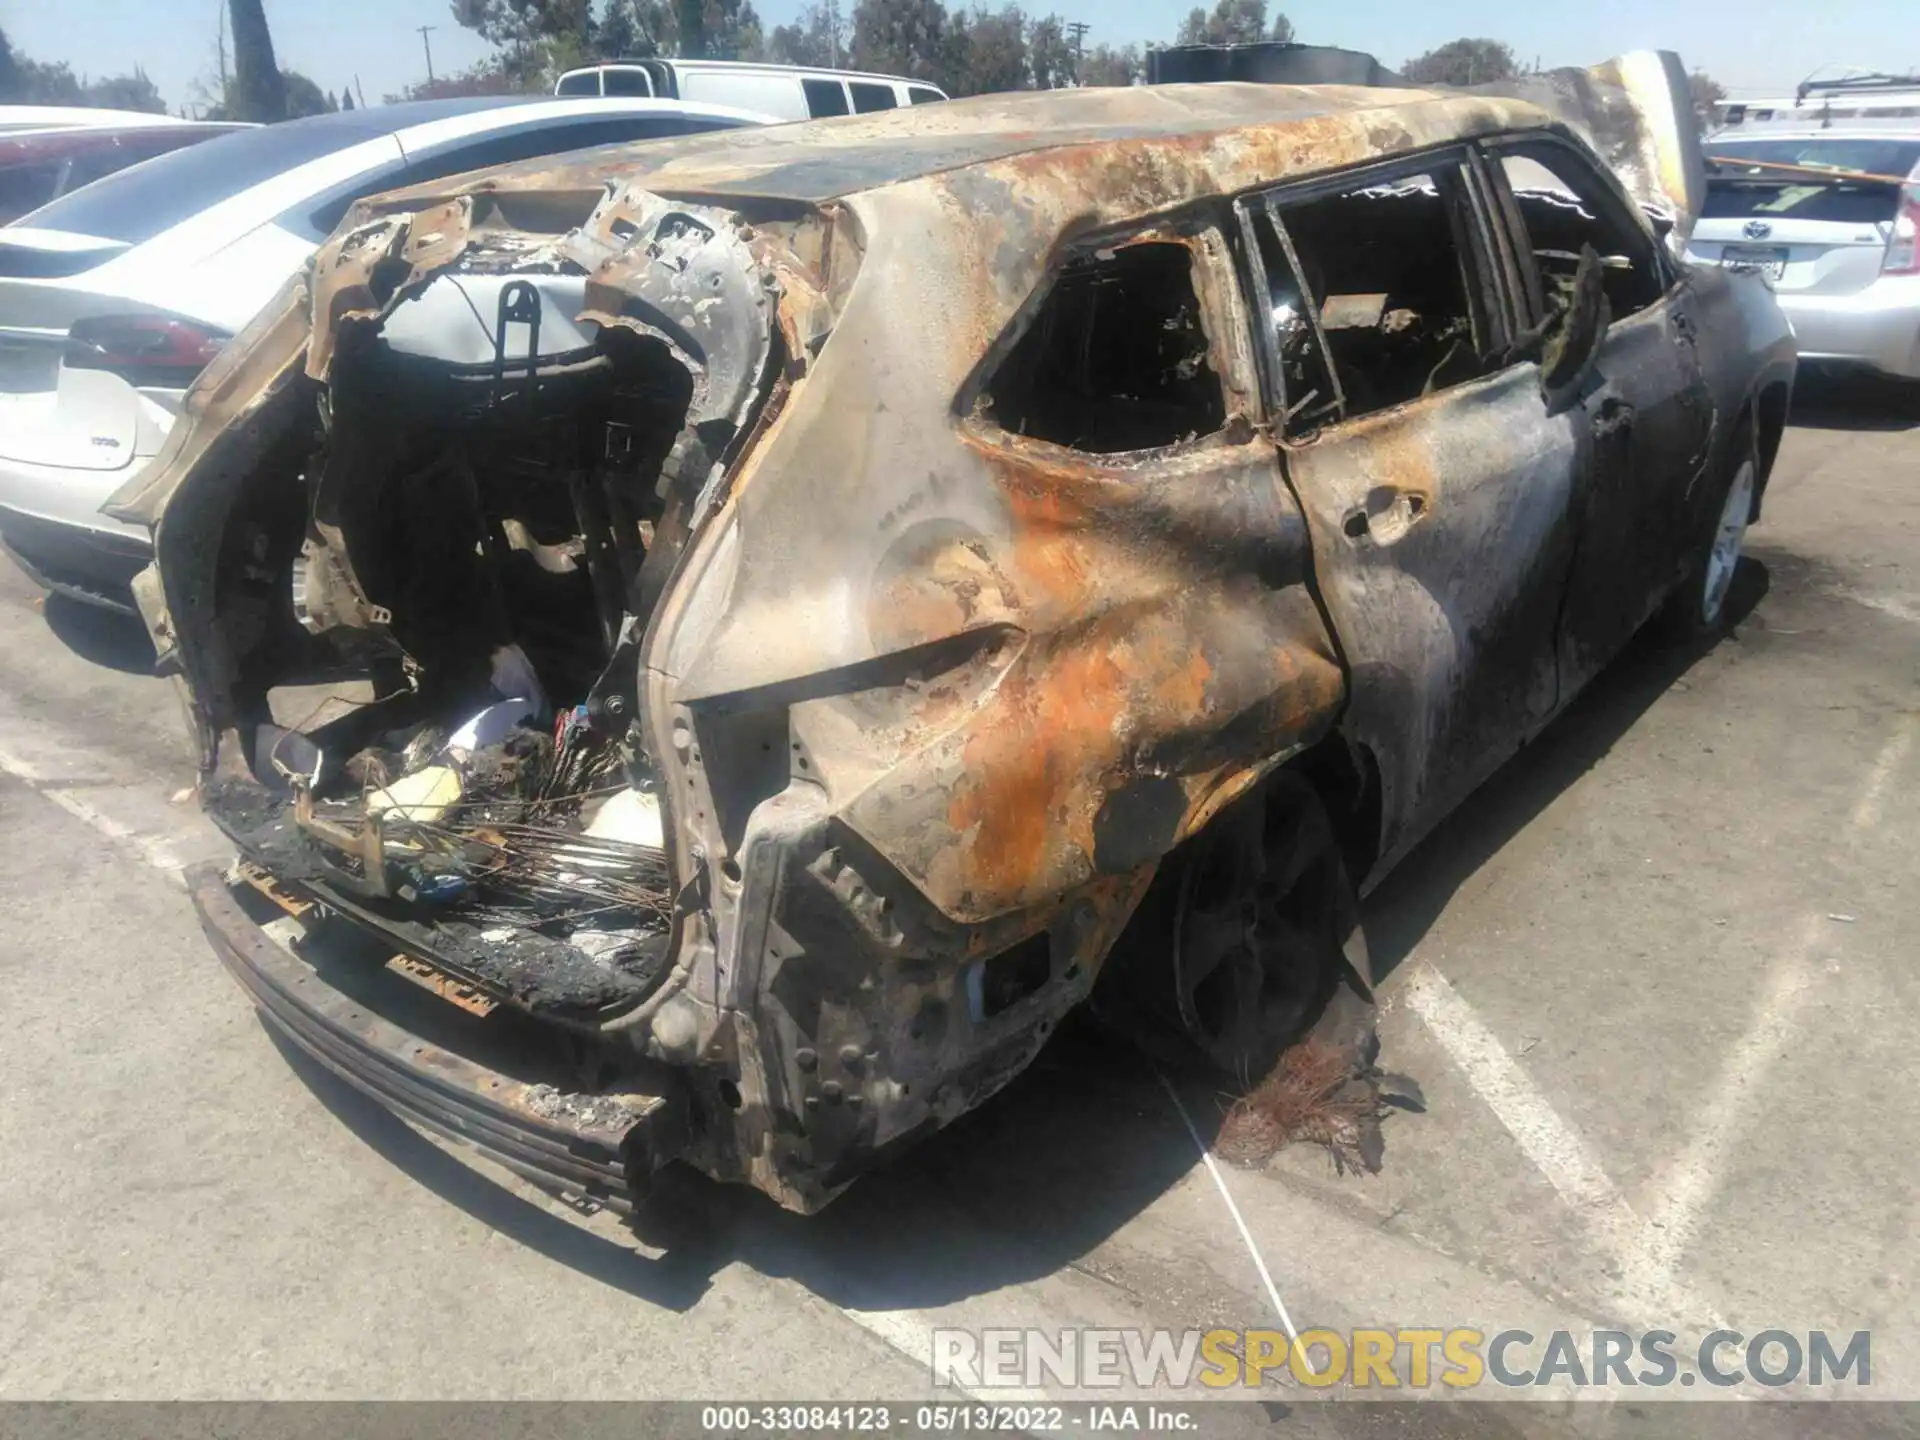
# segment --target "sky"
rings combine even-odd
[[[1451,0],[1279,0],[1301,40],[1369,51],[1390,67],[1456,36],[1484,36],[1507,42],[1522,59],[1548,67],[1592,63],[1633,48],[1669,48],[1725,85],[1734,97],[1784,92],[1818,68],[1852,66],[1920,73],[1920,3],[1911,0]],[[172,107],[191,102],[216,73],[217,19],[225,0],[0,0],[0,23],[16,51],[43,61],[67,60],[77,72],[96,77],[144,67]],[[426,75],[420,26],[427,25],[435,70],[444,75],[484,58],[485,42],[455,24],[446,0],[264,0],[281,66],[305,73],[330,92],[352,83],[373,103]],[[1027,0],[1028,11],[1091,21],[1088,44],[1170,40],[1189,0]],[[804,0],[754,0],[765,25],[791,20]]]

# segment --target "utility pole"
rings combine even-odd
[[[1088,22],[1074,21],[1067,23],[1064,27],[1069,37],[1074,61],[1073,79],[1076,86],[1081,83],[1083,46],[1084,38],[1090,28]]]
[[[226,37],[227,0],[218,0],[218,17],[217,38],[218,66],[221,92],[220,103],[225,104],[229,77],[227,60]]]
[[[439,27],[430,25],[423,25],[417,28],[422,37],[426,63],[427,75],[429,85],[434,83],[435,78],[432,64],[429,33]]]

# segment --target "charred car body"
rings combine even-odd
[[[251,918],[233,874],[195,880],[207,932],[264,1014],[287,1036],[390,1106],[557,1188],[625,1204],[672,1158],[812,1210],[872,1161],[970,1109],[1016,1074],[1100,977],[1116,1012],[1246,1073],[1309,1022],[1344,963],[1366,981],[1352,898],[1555,713],[1665,598],[1712,624],[1784,418],[1793,351],[1762,286],[1676,262],[1699,176],[1678,62],[1648,55],[1561,78],[1530,99],[1341,87],[1183,86],[1011,96],[572,157],[370,200],[198,384],[158,466],[112,513],[156,524],[157,564],[135,587],[165,666],[180,675],[202,751],[204,804],[241,850],[246,875],[298,914],[367,935],[442,994],[550,1040],[566,1074],[496,1067],[382,1013],[372,974],[325,973]],[[272,718],[276,692],[349,670],[374,697],[322,725]]]

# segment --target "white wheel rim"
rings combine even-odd
[[[1702,619],[1710,624],[1718,620],[1742,553],[1744,536],[1751,510],[1754,473],[1751,459],[1742,463],[1729,488],[1711,543],[1701,597]]]

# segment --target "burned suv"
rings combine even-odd
[[[156,526],[157,562],[136,588],[164,668],[180,677],[200,746],[203,802],[242,858],[193,884],[208,936],[273,1028],[386,1105],[560,1191],[624,1206],[676,1158],[811,1211],[872,1162],[951,1121],[1011,1079],[1082,1000],[1245,1078],[1312,1022],[1341,978],[1368,984],[1353,898],[1573,696],[1663,601],[1696,630],[1715,625],[1781,429],[1794,362],[1788,331],[1759,283],[1678,263],[1700,175],[1683,75],[1669,56],[1532,80],[1528,98],[1352,87],[1172,86],[1012,95],[534,162],[367,201],[199,382],[159,464],[112,511]]]

